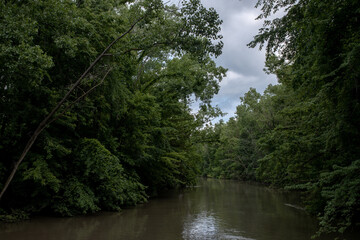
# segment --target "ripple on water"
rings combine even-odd
[[[231,229],[227,229],[222,226],[220,221],[216,218],[212,212],[204,211],[198,214],[191,215],[185,220],[183,234],[183,239],[188,240],[219,240],[256,240],[251,238],[247,238],[240,235],[241,232]]]

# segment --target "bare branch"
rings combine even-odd
[[[85,92],[79,97],[65,108],[60,114],[55,117],[50,121],[49,121],[48,125],[57,120],[66,113],[67,109],[68,110],[83,98],[86,96],[103,83],[105,79],[112,69],[111,67],[105,74],[101,80],[95,85],[87,91]]]

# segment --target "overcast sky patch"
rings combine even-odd
[[[265,52],[261,51],[257,48],[253,49],[246,46],[258,32],[261,27],[263,22],[260,20],[255,20],[260,13],[260,9],[255,9],[256,0],[201,0],[203,4],[206,8],[214,8],[217,12],[223,21],[221,33],[223,37],[222,41],[224,42],[223,54],[214,60],[218,65],[228,69],[227,75],[220,84],[221,87],[219,92],[213,99],[213,106],[218,105],[223,112],[228,114],[223,119],[226,121],[231,117],[235,116],[236,106],[240,104],[240,98],[252,87],[262,94],[268,85],[277,83],[275,75],[267,75],[263,70],[265,66]],[[193,111],[197,111],[199,105],[195,103],[192,105]],[[179,3],[179,0],[171,0],[174,4]],[[214,123],[222,119],[218,118],[211,122]],[[278,16],[282,14],[275,14]]]
[[[260,10],[255,8],[256,0],[202,0],[203,5],[208,8],[213,7],[218,13],[223,22],[221,33],[223,37],[224,46],[222,55],[214,60],[217,64],[228,69],[227,77],[220,83],[221,88],[219,92],[213,99],[213,105],[218,105],[222,111],[228,114],[222,118],[226,121],[231,117],[233,117],[236,110],[236,106],[240,104],[240,97],[244,95],[252,87],[262,93],[268,85],[277,83],[275,75],[268,75],[263,71],[265,59],[265,52],[247,47],[248,44],[258,32],[262,25],[262,21],[255,20],[260,13]],[[219,118],[212,122],[218,122]]]

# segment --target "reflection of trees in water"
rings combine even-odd
[[[279,240],[292,239],[309,239],[316,227],[312,218],[300,210],[286,206],[285,204],[292,204],[290,195],[271,189],[260,186],[235,181],[209,180],[200,181],[199,187],[188,190],[172,191],[159,198],[150,200],[150,202],[132,209],[127,209],[120,213],[103,213],[91,216],[68,218],[37,218],[30,221],[14,224],[0,225],[0,239],[11,240],[15,239],[58,240],[72,239],[76,240],[85,239],[100,239],[104,240],[111,239],[141,240],[156,239],[230,239],[275,239]]]
[[[50,239],[63,240],[77,240],[118,239],[125,232],[133,231],[134,239],[138,239],[136,234],[142,232],[141,229],[145,229],[147,224],[147,216],[135,217],[130,215],[136,215],[136,211],[133,211],[126,219],[120,216],[123,213],[105,213],[81,217],[65,218],[35,218],[30,221],[27,221],[14,224],[5,224],[1,225],[0,239],[14,240],[25,239],[52,240]]]
[[[187,199],[189,205],[193,205],[192,208],[201,211],[210,211],[215,213],[217,218],[222,220],[221,224],[229,229],[236,229],[242,231],[244,236],[252,238],[265,237],[261,239],[268,239],[270,235],[278,239],[304,239],[309,238],[314,233],[316,226],[314,219],[307,215],[304,211],[286,206],[285,203],[292,203],[298,197],[291,194],[268,188],[255,184],[243,183],[236,181],[225,181],[213,179],[207,179],[203,183],[206,187],[197,189],[195,193],[190,193]]]
[[[97,229],[100,224],[99,219],[92,217],[76,217],[72,218],[35,218],[30,221],[21,222],[13,224],[8,224],[2,225],[1,234],[0,232],[1,239],[13,240],[24,239],[60,239],[58,240],[67,239],[72,239],[76,240],[81,239],[92,239],[93,233]],[[5,228],[5,231],[2,229]]]

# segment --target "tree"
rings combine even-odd
[[[309,208],[320,214],[321,226],[319,233],[330,232],[342,232],[352,226],[356,225],[359,206],[359,201],[345,202],[334,208],[333,203],[349,194],[345,189],[348,184],[356,183],[359,179],[353,175],[334,187],[330,185],[329,176],[340,176],[336,168],[352,169],[360,155],[359,140],[360,129],[358,124],[360,117],[358,109],[360,96],[358,91],[359,79],[359,22],[358,13],[360,6],[358,1],[319,1],[315,0],[303,1],[264,0],[258,1],[257,6],[261,6],[263,12],[258,19],[266,18],[280,9],[286,9],[283,17],[265,21],[259,33],[249,45],[251,47],[266,45],[267,55],[269,61],[269,70],[286,74],[281,76],[281,82],[288,89],[293,91],[293,101],[282,112],[285,122],[264,139],[263,143],[269,146],[272,141],[274,148],[270,148],[261,165],[271,166],[272,170],[268,167],[259,171],[267,176],[279,175],[269,181],[284,184],[295,184],[299,183],[310,192]],[[358,195],[358,188],[352,188],[351,195]],[[343,214],[344,218],[335,219],[339,214]],[[280,165],[275,171],[273,165]]]
[[[145,189],[151,194],[161,188],[192,183],[196,172],[196,154],[188,138],[208,114],[204,111],[198,120],[189,111],[190,96],[194,94],[211,109],[211,96],[218,91],[218,84],[226,70],[218,66],[208,57],[220,55],[222,45],[219,33],[221,22],[213,9],[206,9],[197,1],[183,1],[180,8],[166,5],[157,0],[127,1],[68,1],[7,2],[1,2],[0,24],[8,26],[0,33],[2,51],[0,57],[1,98],[0,103],[0,154],[2,161],[0,167],[1,185],[18,159],[18,154],[40,122],[41,135],[36,132],[37,139],[21,164],[1,203],[3,209],[21,209],[27,212],[51,212],[63,215],[71,215],[96,211],[100,209],[118,210],[122,205],[135,204],[146,199]]]

